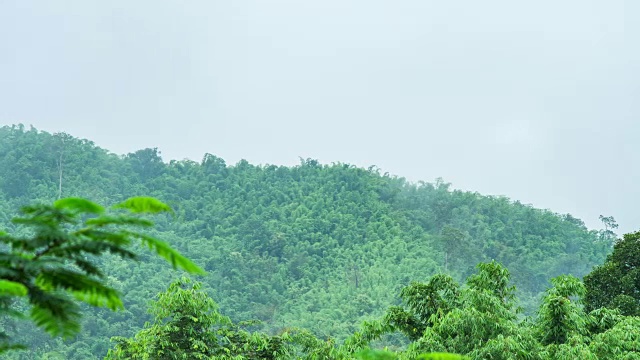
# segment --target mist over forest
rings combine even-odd
[[[151,217],[154,224],[148,234],[167,243],[195,264],[177,263],[193,275],[171,269],[164,260],[142,253],[135,262],[87,248],[90,257],[105,274],[89,273],[90,278],[100,278],[121,295],[123,309],[118,311],[82,305],[81,328],[65,339],[53,336],[27,322],[5,318],[2,329],[12,342],[26,344],[28,350],[13,350],[4,355],[8,359],[88,359],[163,358],[221,358],[237,356],[244,358],[361,358],[387,356],[414,358],[420,353],[447,352],[480,358],[496,353],[512,354],[502,358],[570,358],[577,351],[599,357],[635,353],[634,339],[640,339],[640,332],[634,330],[612,351],[609,338],[635,324],[640,309],[635,294],[636,234],[617,240],[615,219],[604,216],[602,229],[588,229],[579,218],[532,207],[511,199],[452,189],[444,179],[415,183],[381,172],[377,167],[361,168],[344,163],[323,164],[313,159],[301,159],[298,166],[253,165],[244,160],[232,165],[215,155],[205,154],[201,161],[163,161],[157,148],[147,148],[121,156],[65,133],[50,133],[19,125],[0,127],[0,196],[2,229],[17,238],[4,237],[6,252],[32,233],[26,228],[39,218],[37,206],[32,221],[11,222],[25,204],[54,204],[53,210],[72,217],[99,206],[75,202],[84,199],[107,206],[125,203],[134,197],[151,196],[167,204],[172,212]],[[194,311],[188,318],[211,325],[182,334],[174,323],[184,311]],[[46,253],[60,235],[44,235],[36,224],[35,254]],[[71,253],[77,244],[58,254],[85,269],[85,262]],[[129,224],[106,217],[92,223]],[[9,301],[6,306],[27,309],[27,303]],[[153,302],[164,303],[169,310],[161,311]],[[16,265],[7,259],[2,265],[8,269]],[[489,342],[473,343],[478,336]],[[257,351],[268,347],[270,356]],[[614,247],[627,247],[615,255]],[[207,272],[198,276],[196,266]],[[2,279],[14,279],[9,271]],[[172,261],[183,257],[163,256]]]

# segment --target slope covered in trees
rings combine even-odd
[[[206,153],[201,162],[187,161],[163,162],[157,149],[145,149],[123,156],[114,155],[88,141],[63,134],[51,134],[17,126],[0,128],[0,222],[5,229],[15,230],[9,221],[20,206],[36,201],[45,202],[68,196],[85,197],[102,204],[113,204],[133,196],[150,195],[172,205],[176,215],[159,217],[154,235],[168,241],[209,273],[200,279],[204,291],[218,303],[222,312],[234,321],[256,319],[263,321],[263,330],[275,334],[289,327],[303,327],[322,337],[345,339],[356,331],[363,320],[381,316],[390,305],[400,305],[399,290],[413,281],[422,281],[441,271],[460,281],[473,273],[476,262],[497,260],[510,270],[526,309],[533,309],[553,277],[563,274],[583,276],[595,265],[603,262],[611,247],[611,237],[604,231],[589,231],[579,219],[538,209],[505,198],[455,190],[442,181],[414,184],[380,172],[374,167],[364,169],[345,164],[324,165],[310,159],[295,167],[265,165],[257,166],[242,161],[230,167],[220,158]],[[73,342],[49,341],[47,336],[26,328],[22,332],[38,354],[58,352],[64,359],[99,359],[107,353],[111,336],[131,337],[151,319],[146,310],[148,302],[178,275],[150,256],[135,266],[114,257],[104,259],[111,285],[122,292],[126,310],[114,313],[95,309],[85,320],[83,331]]]

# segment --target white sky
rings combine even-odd
[[[621,225],[621,232],[638,230],[640,223],[636,204],[640,202],[638,158],[640,131],[640,2],[629,0],[528,1],[328,0],[122,1],[56,1],[0,0],[0,124],[22,123],[52,132],[62,131],[91,140],[117,154],[158,146],[165,159],[199,159],[208,151],[232,164],[243,158],[251,162],[292,165],[309,156],[325,163],[341,161],[363,166],[376,165],[386,171],[416,181],[442,177],[457,188],[501,195],[582,218],[590,226],[599,228],[598,215],[613,215]]]

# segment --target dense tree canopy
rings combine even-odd
[[[414,282],[400,291],[405,306],[391,307],[380,320],[364,324],[361,330],[345,341],[344,351],[364,347],[388,333],[402,332],[409,342],[405,350],[390,353],[392,359],[415,359],[425,352],[443,352],[460,354],[472,359],[555,359],[560,360],[583,359],[640,359],[640,327],[634,327],[640,318],[621,315],[619,311],[602,308],[587,313],[581,304],[585,293],[585,288],[581,281],[575,277],[564,275],[551,279],[552,286],[547,290],[535,316],[525,317],[518,316],[515,288],[509,285],[510,273],[502,265],[492,262],[479,264],[477,273],[470,276],[463,287],[442,274],[433,276],[425,283]]]
[[[595,309],[603,307],[620,310],[623,314],[628,315],[640,316],[640,232],[625,234],[621,240],[616,243],[611,253],[604,264],[598,266],[584,278],[587,291],[585,300],[587,309]]]
[[[396,306],[398,333],[388,335],[395,347],[423,339],[422,330],[434,328],[436,320],[399,303],[411,299],[411,293],[438,292],[442,303],[427,304],[437,313],[460,311],[460,304],[473,304],[473,297],[490,297],[482,290],[459,298],[460,289],[449,288],[473,274],[475,264],[495,260],[511,271],[510,278],[517,291],[507,290],[504,295],[518,295],[525,314],[534,315],[550,279],[566,273],[580,278],[603,261],[611,248],[611,238],[600,231],[588,230],[580,220],[498,197],[456,190],[443,181],[414,184],[381,172],[375,167],[364,169],[345,164],[323,165],[312,159],[302,160],[298,166],[253,165],[243,160],[232,166],[210,153],[199,162],[189,160],[164,162],[158,149],[144,149],[122,157],[66,134],[51,134],[20,126],[0,127],[0,225],[11,234],[19,229],[10,220],[22,205],[34,203],[50,203],[61,197],[84,197],[102,204],[115,204],[134,196],[153,196],[167,202],[175,211],[173,216],[160,215],[148,235],[166,240],[208,272],[199,280],[203,290],[219,303],[220,311],[235,323],[249,318],[262,321],[254,330],[276,335],[291,327],[307,329],[320,338],[338,342],[351,337],[362,322],[385,316],[385,309]],[[83,331],[70,341],[50,340],[24,324],[16,324],[16,333],[24,334],[22,341],[31,344],[33,354],[59,354],[68,359],[98,359],[108,352],[111,337],[133,338],[152,318],[147,312],[147,302],[179,275],[168,271],[159,260],[141,254],[138,267],[111,255],[98,260],[111,286],[123,294],[124,311],[93,310],[83,321]],[[519,342],[513,333],[504,332],[504,342],[492,342],[496,350]],[[408,325],[402,328],[400,315],[404,315],[417,326],[413,336]],[[399,290],[423,279],[432,279],[405,291]],[[504,299],[505,315],[513,310]],[[473,315],[485,322],[485,314]]]

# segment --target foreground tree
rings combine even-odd
[[[173,282],[165,292],[160,293],[148,311],[154,316],[154,321],[130,339],[124,338],[112,338],[116,345],[107,355],[107,360],[130,359],[156,359],[160,360],[191,359],[255,359],[312,358],[316,359],[331,358],[335,359],[335,349],[323,342],[318,340],[307,332],[294,330],[275,336],[269,336],[263,333],[246,331],[244,327],[254,325],[255,321],[235,324],[227,317],[220,314],[216,303],[201,288],[201,283],[192,283],[187,277]]]
[[[415,359],[424,354],[435,352],[464,354],[476,358],[495,358],[495,354],[501,354],[505,347],[502,341],[517,342],[521,353],[534,350],[535,342],[530,331],[520,329],[516,321],[518,310],[515,306],[515,288],[510,285],[510,275],[507,269],[496,262],[478,264],[478,272],[468,278],[465,287],[459,286],[451,277],[441,274],[435,275],[425,283],[414,282],[402,289],[400,296],[406,305],[391,307],[383,319],[377,322],[365,323],[362,330],[345,341],[345,348],[353,352],[368,345],[371,341],[379,339],[386,333],[400,332],[406,336],[410,343],[406,351],[400,354],[400,359]],[[479,352],[491,339],[493,348],[483,352]]]
[[[140,215],[172,211],[167,205],[153,198],[135,196],[108,209],[82,198],[67,198],[58,200],[52,205],[33,205],[22,208],[22,216],[12,220],[24,228],[15,235],[0,232],[0,310],[4,318],[29,318],[37,325],[53,336],[69,337],[79,332],[81,313],[77,301],[114,310],[123,309],[123,304],[118,292],[107,283],[103,271],[96,260],[108,253],[127,259],[137,260],[136,243],[145,245],[170,262],[172,266],[193,273],[204,273],[203,270],[162,241],[137,230],[151,227],[153,223]],[[1,332],[0,352],[22,346],[12,343],[10,334]]]
[[[590,273],[584,277],[584,283],[586,288],[585,305],[588,311],[603,307],[620,310],[622,314],[640,316],[640,231],[635,233],[625,234],[622,239],[615,244],[613,251],[607,258],[605,263],[597,267]]]
[[[191,284],[190,279],[182,279],[172,283],[166,292],[158,294],[149,311],[154,317],[154,323],[137,333],[133,339],[119,338],[111,339],[117,344],[114,350],[109,351],[108,359],[206,359],[214,355],[219,346],[218,339],[212,328],[217,325],[230,325],[231,321],[226,317],[220,315],[214,301],[201,291],[199,283]]]
[[[551,280],[552,287],[547,290],[535,318],[522,318],[518,316],[519,309],[516,305],[515,288],[510,285],[510,275],[506,268],[495,262],[478,264],[476,273],[467,279],[465,286],[459,286],[450,277],[440,274],[434,276],[425,283],[415,282],[402,289],[400,294],[405,306],[391,307],[382,320],[364,323],[361,330],[348,339],[343,347],[346,353],[359,355],[361,359],[401,359],[412,360],[431,352],[458,353],[473,359],[517,360],[552,359],[562,360],[585,359],[640,359],[640,317],[622,315],[619,310],[601,308],[586,312],[583,303],[586,288],[579,279],[564,274]],[[409,343],[405,351],[394,353],[365,349],[370,343],[394,332],[399,332],[405,335]]]
[[[575,336],[586,335],[586,318],[581,306],[580,302],[585,292],[584,286],[580,280],[571,276],[564,275],[552,279],[553,288],[548,289],[538,312],[537,325],[539,338],[544,345],[557,345],[566,343],[570,337]]]

